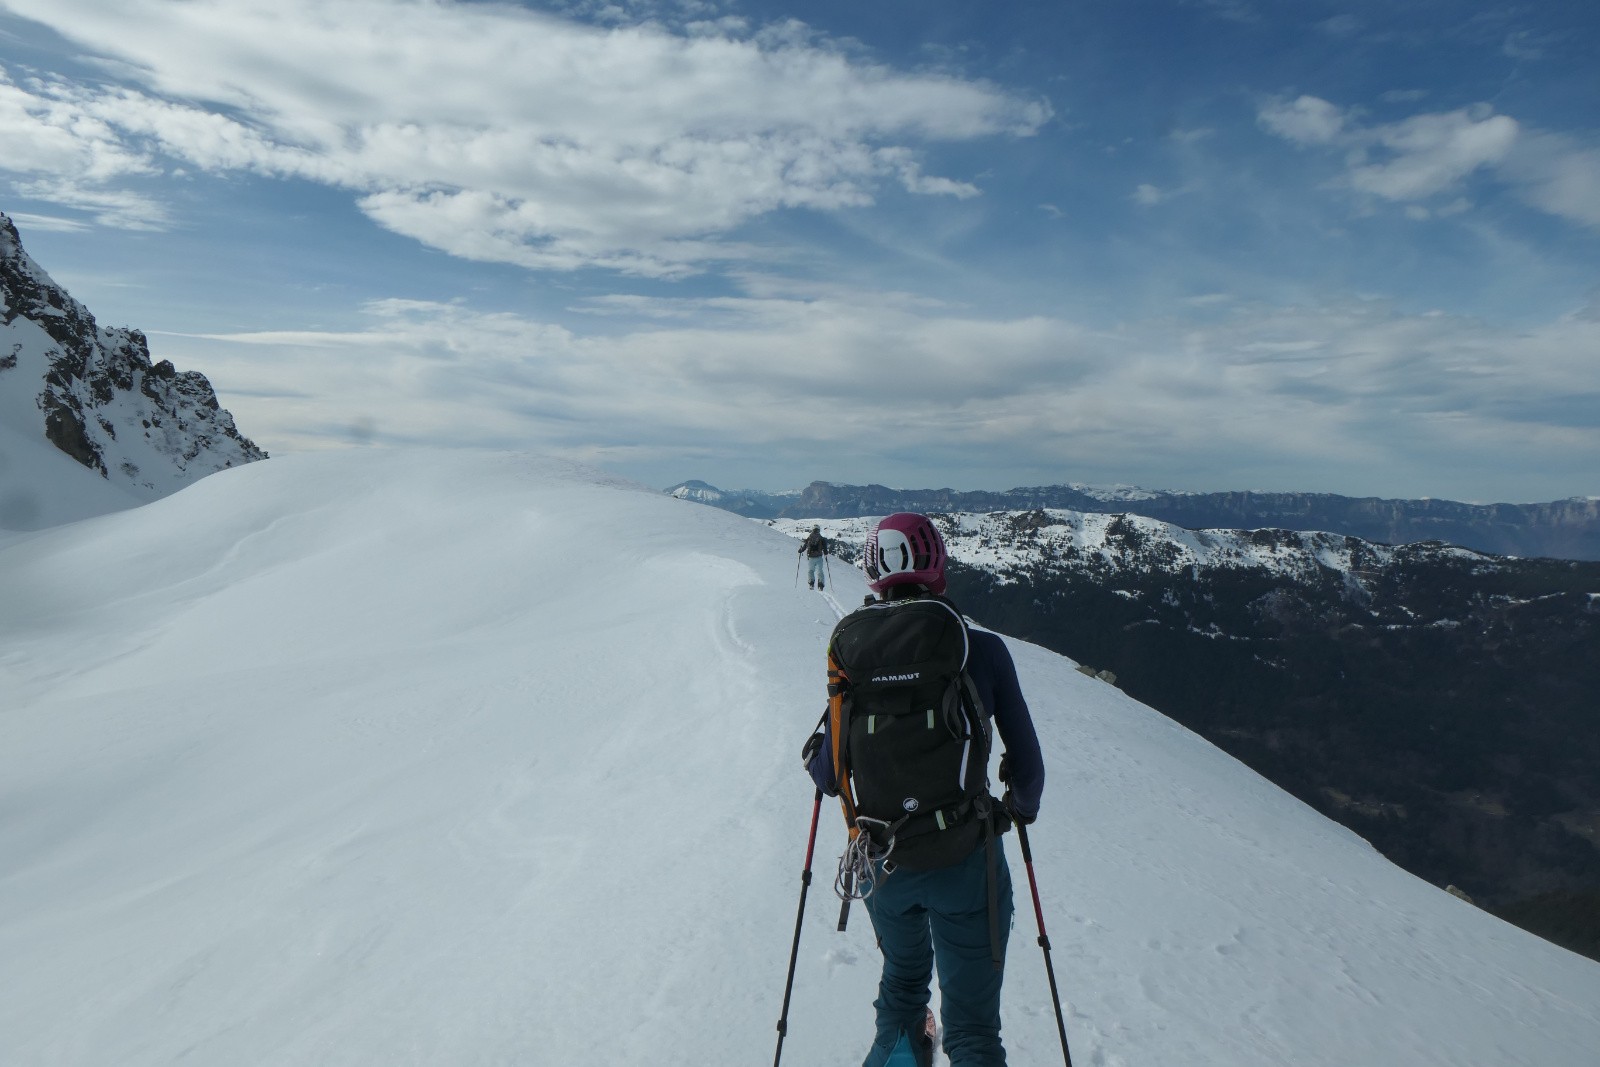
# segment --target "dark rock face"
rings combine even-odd
[[[152,364],[145,336],[137,330],[100,328],[91,314],[51,280],[23,250],[18,232],[10,219],[0,214],[0,325],[10,327],[21,318],[39,327],[50,339],[36,402],[45,436],[61,451],[109,480],[124,480],[133,488],[156,492],[171,491],[184,482],[227,467],[266,458],[266,453],[238,432],[231,415],[220,406],[208,378],[196,371],[178,372],[168,360]],[[15,372],[23,346],[15,342],[0,371]]]
[[[98,470],[103,476],[107,475],[106,467],[98,449],[90,438],[82,419],[80,411],[57,395],[48,392],[40,397],[45,416],[46,437],[59,449],[85,466]]]
[[[1501,555],[1600,560],[1600,500],[1572,499],[1545,503],[1476,505],[1442,500],[1399,500],[1343,497],[1329,494],[1259,493],[1217,493],[1191,496],[1164,495],[1153,501],[1129,504],[1130,510],[1191,528],[1246,528],[1268,525],[1301,530],[1322,529],[1351,534],[1388,545],[1436,540]]]

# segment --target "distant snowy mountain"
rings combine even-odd
[[[267,457],[265,453],[239,434],[231,415],[220,407],[209,381],[196,371],[178,372],[168,360],[153,364],[144,335],[135,330],[101,328],[87,309],[63,290],[26,254],[12,220],[0,213],[0,529],[34,529],[155,499],[213,472]]]
[[[898,511],[933,513],[973,513],[1038,510],[1140,515],[1192,529],[1276,529],[1333,532],[1391,545],[1437,540],[1499,555],[1600,560],[1600,498],[1575,498],[1545,503],[1480,505],[1441,500],[1396,500],[1346,497],[1333,494],[1239,492],[1197,493],[1079,484],[1015,488],[1001,492],[888,488],[882,485],[852,486],[816,481],[799,492],[765,501],[749,490],[733,504],[712,495],[690,497],[750,517],[808,519],[878,516]]]
[[[899,510],[941,511],[980,510],[987,506],[1002,507],[1033,506],[1025,502],[1041,497],[1054,500],[1067,493],[1073,501],[1110,504],[1157,499],[1164,494],[1129,486],[1096,486],[1075,484],[1037,489],[1015,489],[1003,494],[987,493],[965,493],[949,490],[900,490],[878,485],[850,486],[814,481],[804,489],[773,492],[747,489],[723,490],[700,480],[689,480],[663,490],[669,495],[713,506],[752,518],[829,517],[880,515]]]
[[[823,702],[823,646],[838,611],[864,595],[861,577],[842,565],[827,598],[793,589],[793,541],[758,524],[532,457],[372,451],[295,456],[223,472],[148,506],[0,543],[0,988],[0,1059],[21,1065],[576,1064],[744,1067],[771,1059],[813,799],[797,753]],[[1600,1039],[1600,965],[1535,938],[1413,877],[1195,735],[1039,647],[1008,639],[1037,721],[1049,777],[1031,843],[1075,1063],[1199,1067],[1592,1067]],[[860,909],[843,935],[828,886],[846,835],[835,804],[823,807],[783,1061],[798,1067],[859,1063],[870,1040],[879,955]],[[1055,1024],[1016,841],[1006,842],[1019,892],[1004,993],[1004,1036],[1015,1064],[1060,1063]]]
[[[756,490],[722,490],[701,480],[689,480],[663,490],[669,495],[682,499],[710,505],[752,518],[774,518],[799,497],[800,491],[767,492]]]
[[[1135,514],[1085,513],[1055,509],[1014,512],[958,513],[939,517],[952,559],[990,573],[1003,585],[1043,571],[1072,571],[1109,577],[1143,571],[1177,574],[1224,569],[1255,570],[1266,576],[1292,582],[1318,581],[1331,570],[1357,586],[1368,576],[1394,562],[1405,550],[1343,534],[1278,530],[1192,530]],[[824,533],[839,540],[839,551],[851,560],[877,521],[877,516],[822,521]],[[1416,550],[1461,560],[1487,560],[1483,554],[1440,543]],[[778,519],[771,525],[793,536],[805,536],[815,519]]]

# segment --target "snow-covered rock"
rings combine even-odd
[[[178,372],[169,361],[152,362],[145,336],[136,330],[103,328],[25,252],[12,220],[0,214],[0,428],[0,529],[32,529],[154,499],[215,471],[265,458],[266,454],[239,433],[205,376],[195,371]],[[82,474],[44,457],[46,444],[82,468]],[[105,484],[85,485],[88,475]]]

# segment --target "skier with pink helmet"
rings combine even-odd
[[[847,898],[863,899],[884,956],[876,1007],[876,1035],[863,1067],[927,1066],[933,1049],[924,1029],[935,967],[940,983],[944,1049],[953,1067],[993,1067],[1007,1062],[999,1031],[1005,947],[1013,913],[1011,881],[1000,836],[1013,822],[1031,823],[1038,813],[1045,773],[1038,740],[1008,649],[1000,636],[971,627],[945,597],[945,541],[927,516],[898,512],[879,521],[864,547],[863,567],[877,598],[838,622],[829,643],[829,713],[803,750],[804,761],[819,790],[840,798],[851,837],[836,888]],[[1011,786],[1001,801],[990,796],[987,770],[993,727],[1004,745]]]

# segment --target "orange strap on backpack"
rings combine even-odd
[[[835,780],[850,840],[854,841],[859,832],[856,823],[856,808],[851,790],[849,773],[844,761],[844,739],[848,724],[844,722],[844,700],[849,680],[836,660],[830,647],[828,654],[828,721],[832,748],[831,757]]]

